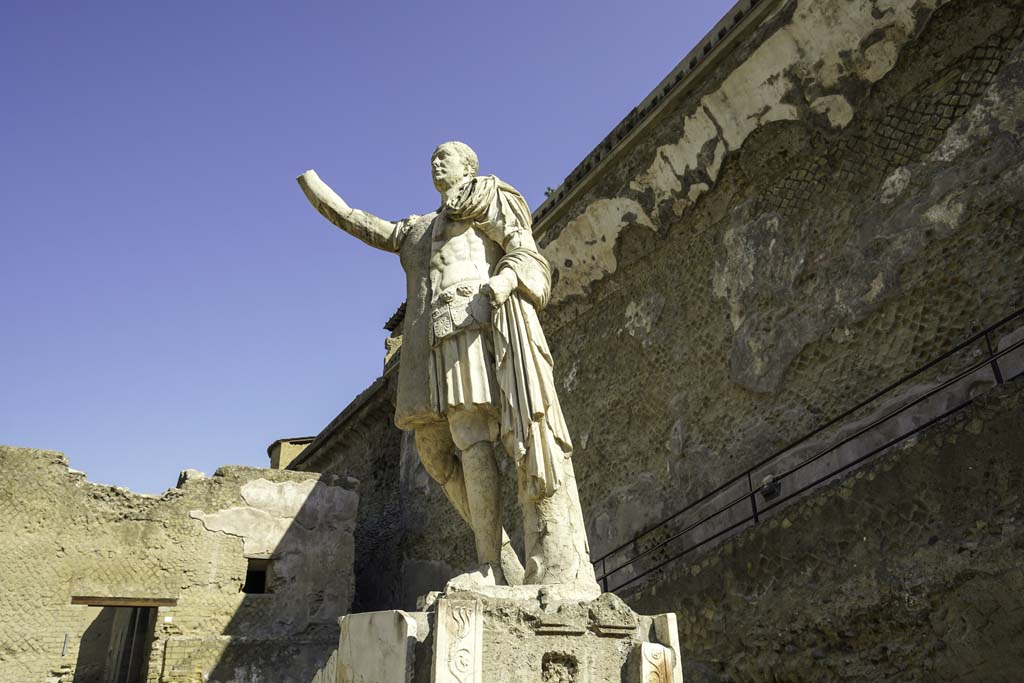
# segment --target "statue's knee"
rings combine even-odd
[[[457,410],[449,415],[449,424],[453,441],[457,448],[465,453],[469,449],[481,443],[493,444],[498,439],[498,422],[495,416],[482,409],[476,410]]]
[[[422,464],[429,475],[442,486],[448,483],[454,475],[459,463],[453,452],[439,452],[427,453],[421,452],[420,457]]]
[[[453,476],[459,464],[454,452],[454,446],[449,435],[442,435],[426,430],[416,430],[416,445],[420,460],[428,474],[443,487]]]

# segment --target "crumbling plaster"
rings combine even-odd
[[[785,2],[765,30],[771,33],[685,114],[666,114],[660,129],[678,131],[675,141],[639,148],[624,166],[648,164],[617,187],[619,195],[608,198],[592,190],[562,225],[547,226],[545,251],[558,275],[552,301],[579,307],[572,299],[587,294],[616,271],[626,229],[637,224],[662,233],[698,229],[701,219],[694,206],[699,196],[716,186],[725,158],[744,159],[744,143],[786,121],[803,121],[814,131],[850,129],[848,137],[877,146],[871,139],[892,124],[899,135],[920,136],[882,159],[889,176],[875,191],[882,201],[865,202],[857,212],[820,206],[817,211],[804,211],[792,201],[782,207],[752,192],[725,209],[718,254],[705,289],[725,305],[734,332],[730,354],[731,379],[745,388],[764,393],[777,390],[786,371],[805,346],[835,329],[863,319],[890,299],[905,264],[921,257],[927,245],[946,238],[964,220],[966,195],[980,208],[995,194],[1012,195],[1019,184],[1019,140],[1014,136],[1016,96],[1002,103],[996,88],[979,97],[992,74],[979,60],[1007,60],[1015,39],[1004,31],[1002,44],[978,45],[973,61],[966,41],[953,48],[968,65],[956,65],[887,112],[879,112],[876,84],[893,70],[902,51],[924,30],[940,2],[865,3]],[[830,151],[824,135],[788,133],[795,144],[822,148],[804,167],[795,169],[774,194],[812,204],[817,195],[837,190],[829,182],[846,182],[841,173],[828,178],[830,165],[857,163],[843,158],[841,141]],[[813,252],[811,234],[837,226],[838,252]],[[998,27],[1000,20],[1014,20],[1002,8],[987,14],[979,8],[979,26]],[[985,79],[965,83],[964,68],[979,70]],[[980,159],[967,138],[990,148]],[[787,141],[785,133],[772,152],[779,153]]]
[[[276,551],[283,552],[281,546],[287,535],[288,545],[306,549],[324,540],[323,531],[327,529],[338,532],[331,542],[352,544],[352,528],[359,494],[342,488],[330,487],[316,481],[294,482],[274,482],[260,478],[242,485],[239,493],[246,505],[207,513],[197,510],[190,511],[190,517],[199,520],[208,531],[221,532],[241,538],[243,542],[243,551],[247,557],[268,557]],[[347,520],[340,529],[330,523],[334,519]]]
[[[106,647],[100,608],[71,605],[71,596],[175,600],[177,605],[159,608],[148,680],[175,683],[246,681],[299,681],[321,663],[337,633],[336,618],[347,611],[352,599],[353,525],[359,496],[347,482],[311,474],[227,466],[208,479],[193,471],[161,496],[139,495],[122,488],[89,483],[84,474],[69,469],[62,453],[0,446],[0,513],[6,524],[0,539],[0,572],[5,590],[0,593],[0,683],[22,683],[51,676],[56,680],[86,680],[101,674]],[[252,595],[240,592],[247,570],[247,554],[273,558],[270,594]],[[247,667],[260,674],[254,678],[238,673]],[[277,649],[288,649],[290,656],[276,657]]]
[[[825,115],[832,126],[842,128],[852,120],[855,110],[844,92],[835,91],[852,79],[872,84],[892,70],[901,47],[913,37],[920,14],[944,3],[940,0],[924,0],[914,3],[865,0],[841,3],[817,0],[803,0],[779,10],[793,15],[767,38],[712,91],[700,98],[695,110],[675,124],[682,135],[674,142],[658,146],[647,169],[629,183],[630,195],[591,201],[544,250],[560,275],[561,286],[552,293],[554,302],[585,291],[589,284],[614,272],[617,265],[610,251],[625,225],[636,224],[652,227],[659,222],[660,207],[668,201],[677,217],[715,184],[726,154],[738,150],[752,133],[774,121],[797,120],[810,111]],[[649,191],[654,193],[654,209],[649,215],[640,207],[633,193],[643,194]],[[596,260],[600,268],[587,265]]]
[[[594,551],[599,554],[700,497],[722,482],[1024,304],[1024,204],[1022,2],[873,3],[788,1],[678,101],[662,112],[551,219],[540,224],[541,240],[559,275],[554,302],[545,314],[565,411],[577,443],[575,458]],[[723,130],[750,115],[718,116],[705,103],[739,73],[752,89],[771,75],[788,85],[777,120]],[[615,216],[591,228],[591,237],[568,267],[559,256],[575,236],[570,230],[593,203],[635,200],[656,229],[639,229]],[[596,280],[589,271],[572,272],[595,240],[615,258]],[[637,326],[637,313],[650,301],[663,301],[650,325]],[[806,39],[823,41],[831,51],[781,49]],[[737,94],[730,105],[746,106]],[[743,144],[730,143],[738,130]]]

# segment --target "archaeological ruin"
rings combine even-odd
[[[0,683],[339,683],[343,681],[497,683],[525,681],[1017,680],[1024,654],[1024,211],[1024,0],[741,0],[520,225],[533,225],[486,263],[493,280],[505,255],[535,250],[549,263],[549,290],[533,311],[554,360],[547,397],[556,393],[572,448],[568,470],[533,470],[539,488],[526,497],[521,470],[535,453],[527,439],[454,440],[464,451],[439,474],[412,422],[394,419],[403,399],[402,370],[432,355],[414,336],[444,317],[419,300],[380,313],[389,333],[380,376],[317,434],[270,444],[268,469],[226,466],[209,476],[185,469],[176,487],[157,497],[90,483],[62,453],[0,446]],[[488,448],[494,451],[496,512],[478,498],[460,507],[448,471]],[[537,528],[578,514],[583,522],[548,547]],[[544,481],[575,482],[576,489],[550,517]],[[545,562],[556,568],[549,586],[584,581],[594,592],[543,591]],[[447,317],[430,333],[443,340],[472,325]],[[327,229],[295,189],[297,209],[313,229]],[[512,551],[527,581],[506,565]],[[306,186],[314,205],[331,197]],[[471,295],[446,286],[451,302]],[[533,276],[524,268],[509,292]]]

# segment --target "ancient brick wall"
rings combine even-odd
[[[684,649],[687,680],[939,680],[1018,681],[1024,660],[1024,505],[1020,493],[1024,484],[1024,426],[1019,419],[1024,409],[1023,377],[978,399],[970,408],[874,461],[854,475],[788,508],[767,523],[754,527],[692,562],[679,562],[654,584],[622,596],[639,611],[676,610]]]
[[[558,278],[553,301],[544,316],[565,412],[575,438],[577,476],[594,549],[599,554],[700,495],[1024,303],[1024,195],[1022,188],[1022,4],[1013,1],[887,2],[790,1],[777,3],[766,18],[662,110],[539,223],[542,243]]]
[[[544,314],[564,407],[578,447],[574,456],[592,547],[598,555],[706,493],[767,455],[1024,304],[1023,4],[1016,2],[785,2],[694,84],[541,223],[543,245],[558,275],[554,305]],[[972,433],[928,435],[933,444],[896,452],[894,459],[802,504],[798,518],[774,518],[765,530],[744,532],[743,540],[682,561],[674,572],[653,576],[631,603],[641,611],[679,610],[692,679],[750,680],[819,678],[1008,680],[1022,661],[1020,604],[1013,597],[1021,540],[1013,528],[1021,508],[1003,482],[1018,481],[1021,434],[1011,430],[1020,399],[1003,393],[969,425],[990,424],[996,444]],[[949,439],[941,467],[929,459]]]
[[[0,682],[27,683],[48,680],[101,681],[113,608],[72,604],[72,595],[98,598],[173,599],[177,605],[158,608],[147,680],[186,683],[235,680],[284,682],[306,680],[337,642],[336,617],[347,612],[352,596],[352,529],[359,495],[327,476],[228,466],[209,478],[191,478],[160,496],[137,495],[121,488],[88,483],[83,474],[69,469],[63,454],[0,446],[0,584]],[[241,593],[250,557],[271,557],[269,594]]]

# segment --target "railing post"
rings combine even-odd
[[[997,384],[1003,384],[1003,378],[997,360],[994,358],[995,354],[990,337],[990,332],[986,330],[985,335],[984,334],[989,356],[995,379]]]
[[[606,557],[601,559],[601,569],[603,588],[603,592],[608,592],[608,579],[606,563]]]
[[[749,470],[747,473],[748,488],[750,492],[750,500],[753,520],[755,524],[760,522],[756,503],[756,493],[753,488],[751,474]]]

